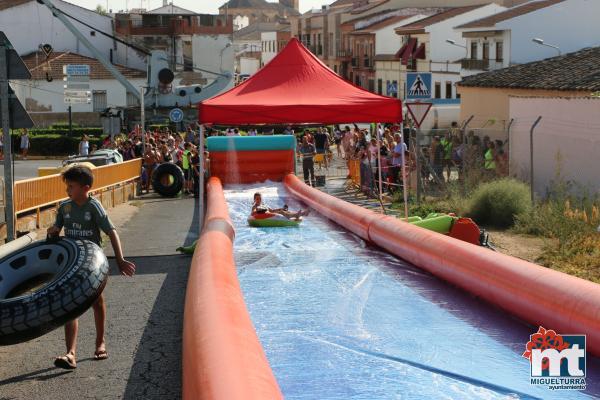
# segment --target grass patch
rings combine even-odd
[[[467,215],[480,224],[502,228],[506,228],[512,226],[518,216],[528,214],[531,209],[530,192],[528,186],[521,182],[511,178],[505,178],[481,184],[471,195],[468,202],[469,206]]]

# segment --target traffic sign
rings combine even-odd
[[[49,44],[44,44],[40,46],[42,50],[46,56],[47,58],[51,55],[53,51],[53,47]]]
[[[63,74],[71,76],[86,76],[90,75],[90,66],[88,65],[64,65],[63,68]]]
[[[66,82],[71,83],[71,82],[80,83],[90,82],[90,77],[88,76],[66,76],[62,79]]]
[[[64,91],[64,95],[65,97],[82,98],[86,98],[91,97],[91,91],[81,90],[66,90]]]
[[[408,72],[407,75],[407,89],[406,98],[407,100],[430,99],[432,96],[431,90],[432,86],[432,74],[425,72]]]
[[[412,117],[415,124],[419,129],[421,125],[433,104],[432,103],[416,102],[407,102],[405,104],[409,112]]]
[[[63,101],[67,104],[91,104],[91,98],[81,98],[69,97],[65,97]]]
[[[85,83],[68,83],[70,84],[63,85],[65,90],[84,90],[89,91],[90,87],[90,85]]]
[[[169,114],[169,117],[172,122],[177,123],[183,121],[184,113],[180,108],[175,108],[171,110]]]

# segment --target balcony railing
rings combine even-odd
[[[487,71],[499,69],[503,67],[503,63],[502,60],[478,59],[461,59],[461,68],[467,70],[472,70]]]
[[[337,53],[337,57],[340,58],[347,58],[351,57],[352,53],[351,51],[347,50],[338,50]]]

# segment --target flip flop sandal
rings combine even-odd
[[[54,362],[54,365],[59,368],[66,369],[74,369],[76,368],[76,364],[73,356],[60,356],[62,357],[57,357]]]
[[[101,350],[103,351],[99,351],[95,352],[94,357],[94,359],[98,361],[100,360],[104,360],[108,358],[108,354],[106,350]]]

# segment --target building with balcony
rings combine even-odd
[[[455,86],[460,79],[461,64],[460,60],[465,58],[465,39],[452,28],[463,23],[495,14],[506,8],[492,2],[491,4],[450,8],[428,17],[395,29],[396,34],[400,36],[399,49],[395,55],[399,59],[398,88],[400,98],[406,98],[407,89],[406,84],[407,72],[427,72],[432,74],[432,82],[431,93],[434,104],[450,104],[460,102]],[[449,44],[446,40],[453,40],[458,46]]]
[[[279,26],[277,30],[261,33],[261,44],[262,48],[261,57],[261,67],[265,65],[273,59],[288,43],[291,38],[291,29],[289,25],[282,25],[284,26]]]
[[[168,56],[170,67],[176,73],[176,77],[184,78],[187,84],[206,84],[215,79],[216,75],[200,72],[200,69],[217,72],[234,70],[234,52],[232,44],[233,25],[231,16],[221,15],[197,14],[184,10],[182,14],[163,13],[164,7],[148,12],[120,13],[115,15],[115,31],[129,42],[151,50],[164,50]]]
[[[502,12],[457,26],[456,29],[466,41],[466,56],[462,61],[462,77],[507,67],[511,65],[539,60],[563,52],[571,52],[587,47],[600,45],[600,27],[595,16],[600,15],[600,2],[592,2],[584,0],[540,0],[513,7]],[[532,41],[535,38],[540,38],[546,43],[558,47],[543,46]]]
[[[356,24],[359,28],[349,33],[352,53],[350,74],[355,84],[376,93],[396,97],[398,96],[398,90],[388,90],[398,79],[398,75],[391,75],[387,73],[392,68],[385,64],[386,60],[399,62],[395,57],[398,48],[399,38],[395,33],[395,29],[427,17],[423,14],[409,15],[405,13],[396,12],[381,18],[360,22]]]
[[[280,0],[276,3],[269,2],[265,0],[230,0],[218,8],[221,15],[232,16],[235,30],[242,29],[252,24],[264,22],[276,22],[300,15],[299,8],[299,0]]]

